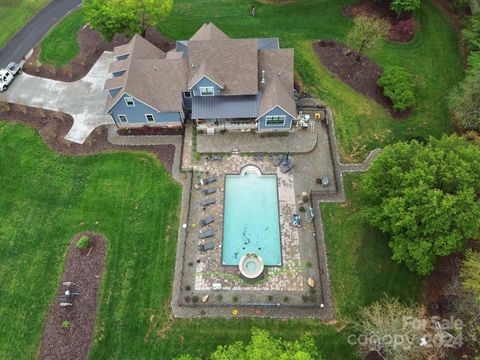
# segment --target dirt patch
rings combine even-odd
[[[144,136],[165,135],[184,135],[184,127],[169,127],[163,128],[165,127],[147,126],[141,126],[143,127],[127,128],[117,129],[117,134],[123,136]]]
[[[111,151],[121,151],[125,150],[134,151],[146,151],[154,154],[171,174],[175,150],[175,145],[135,146],[123,146],[110,144],[107,139],[107,129],[104,125],[94,130],[83,144],[77,144],[64,139],[65,136],[73,124],[73,118],[68,114],[8,103],[2,103],[0,106],[0,119],[3,119],[30,125],[37,129],[46,144],[52,149],[60,153],[67,155],[88,155]]]
[[[61,297],[66,288],[60,284],[54,302],[50,305],[48,317],[43,336],[39,359],[87,359],[94,330],[98,293],[104,268],[106,249],[105,241],[101,235],[90,232],[85,232],[75,235],[70,244],[64,267],[62,282],[75,282],[75,290],[81,294],[73,298],[73,306],[62,307],[58,304],[62,301]],[[77,249],[75,245],[77,240],[84,235],[88,235],[91,240],[91,248],[84,250]],[[69,321],[69,329],[62,327],[64,321]]]
[[[407,118],[410,114],[410,109],[402,112],[393,110],[393,104],[391,100],[383,95],[383,89],[377,85],[377,81],[381,76],[383,72],[383,68],[366,57],[360,55],[360,61],[357,63],[357,54],[346,47],[342,44],[335,41],[325,40],[321,40],[314,43],[313,48],[323,65],[345,83],[358,92],[372,99],[387,110],[395,118]]]
[[[68,64],[61,67],[57,67],[50,65],[41,64],[39,60],[40,51],[39,47],[35,47],[32,55],[25,64],[23,70],[30,75],[39,76],[55,80],[69,82],[76,81],[84,77],[95,63],[104,51],[112,51],[114,47],[127,43],[129,39],[123,35],[116,35],[111,43],[106,43],[97,32],[87,27],[80,30],[77,36],[77,40],[80,48],[79,54]],[[149,28],[146,33],[145,38],[165,52],[174,49],[175,45],[162,36],[154,28]]]
[[[367,1],[359,3],[348,5],[343,8],[342,12],[343,16],[354,17],[359,14],[365,14],[373,16],[377,16],[385,19],[390,23],[390,27],[388,36],[389,40],[397,42],[408,42],[413,39],[416,23],[414,20],[411,12],[403,12],[400,17],[397,17],[396,13],[389,8],[389,1],[384,1],[380,3],[372,1]]]

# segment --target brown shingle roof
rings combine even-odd
[[[229,37],[213,24],[211,23],[204,23],[200,28],[190,39],[190,41],[197,41],[218,40],[225,40],[230,39]]]
[[[262,91],[262,97],[258,117],[262,116],[277,105],[281,107],[290,114],[295,117],[297,116],[296,104],[293,95],[294,73],[294,53],[293,49],[272,49],[268,50],[259,50],[259,83],[261,82],[262,76],[262,70],[265,71],[265,84],[259,84]]]
[[[105,84],[105,89],[109,89],[116,88],[121,86],[123,88],[113,97],[108,97],[105,110],[109,111],[114,104],[126,93],[130,94],[139,100],[153,107],[159,111],[183,111],[182,102],[181,91],[185,91],[187,86],[187,65],[186,60],[172,56],[168,60],[165,53],[138,35],[135,35],[129,43],[114,49],[114,55],[118,55],[129,53],[130,55],[127,59],[113,62],[110,67],[110,70],[117,71],[127,67],[127,71],[120,77],[108,79]]]
[[[190,79],[188,86],[190,88],[203,77],[206,76],[224,88],[221,95],[254,95],[258,93],[258,60],[256,39],[229,39],[227,40],[201,41],[189,41],[188,46]]]

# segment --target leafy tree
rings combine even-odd
[[[416,141],[387,146],[384,151],[373,164],[363,180],[365,199],[365,206],[362,213],[368,223],[391,235],[390,246],[394,252],[392,257],[395,261],[405,263],[409,269],[422,275],[428,275],[433,269],[438,256],[445,256],[464,247],[467,238],[478,238],[480,222],[480,148],[462,138],[451,136],[438,139],[430,138],[428,144],[423,145]]]
[[[480,51],[480,14],[470,16],[467,26],[462,30],[462,36],[463,40],[467,47],[468,51]]]
[[[173,0],[85,0],[83,4],[87,20],[92,28],[100,32],[105,39],[111,40],[115,34],[122,33],[129,35],[133,35],[137,33],[145,35],[146,29],[150,26],[156,26],[169,14],[173,6]]]
[[[318,352],[313,338],[308,334],[295,341],[284,341],[280,339],[273,338],[268,331],[254,328],[253,327],[251,341],[246,345],[240,341],[235,342],[229,345],[222,346],[218,346],[216,351],[211,354],[210,360],[320,360],[322,359]],[[194,358],[184,355],[176,360],[194,360]]]
[[[401,303],[395,298],[386,297],[378,301],[367,307],[362,308],[359,313],[359,321],[354,323],[355,328],[359,339],[358,344],[361,352],[366,356],[371,352],[376,352],[384,359],[407,360],[420,358],[421,355],[425,355],[426,349],[420,346],[421,337],[425,335],[426,329],[418,325],[420,321],[415,321],[418,317],[419,311],[419,307],[415,305],[405,305]]]
[[[401,111],[405,110],[415,104],[415,95],[414,91],[415,85],[413,75],[403,68],[398,66],[390,66],[385,69],[381,77],[376,83],[384,88],[384,95],[388,97],[392,100],[394,109]]]
[[[383,43],[387,34],[390,25],[389,25],[387,21],[378,17],[360,14],[356,16],[352,27],[347,35],[347,42],[351,48],[357,52],[357,62],[360,62],[361,56],[366,51],[370,49],[379,48]]]
[[[421,0],[392,0],[390,4],[390,8],[397,14],[397,19],[401,14],[402,12],[409,11],[414,11],[420,8],[421,6]]]
[[[480,69],[476,68],[479,65],[475,63],[467,72],[466,76],[451,93],[448,99],[448,104],[454,118],[456,124],[463,130],[475,130],[480,132]],[[468,59],[474,60],[473,57]]]

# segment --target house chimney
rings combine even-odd
[[[262,85],[265,84],[266,80],[265,82],[265,72],[266,71],[262,70],[262,76],[261,83]]]

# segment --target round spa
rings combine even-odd
[[[251,254],[246,254],[240,259],[239,266],[240,273],[246,278],[251,279],[255,279],[259,277],[263,273],[264,267],[264,263],[261,257],[255,254],[249,253]]]

